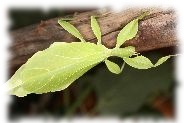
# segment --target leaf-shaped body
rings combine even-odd
[[[92,43],[82,42],[65,43],[59,42],[55,42],[57,43],[52,44],[49,48],[43,51],[38,52],[29,59],[27,63],[20,68],[12,78],[8,81],[8,85],[11,90],[10,91],[11,94],[16,95],[21,97],[31,93],[35,93],[39,94],[48,92],[52,92],[62,90],[69,86],[73,81],[77,79],[90,69],[96,65],[100,62],[101,62],[109,56],[108,49],[101,45],[100,46]]]

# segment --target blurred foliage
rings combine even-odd
[[[141,70],[135,69],[126,65],[122,73],[118,75],[110,73],[103,63],[97,66],[85,75],[79,79],[71,86],[78,88],[78,92],[76,92],[76,100],[80,100],[81,103],[76,106],[75,102],[73,102],[77,110],[82,104],[83,106],[82,100],[84,100],[84,96],[81,100],[80,96],[84,93],[87,88],[91,88],[91,91],[94,91],[97,99],[96,104],[87,114],[90,115],[95,112],[95,114],[101,115],[122,116],[120,117],[129,116],[144,116],[152,116],[159,117],[163,116],[162,112],[158,112],[157,110],[153,108],[153,102],[155,98],[161,94],[172,96],[173,92],[172,88],[174,88],[174,75],[172,58],[170,60],[157,68],[154,68],[146,70]],[[146,54],[151,60],[156,62],[159,57],[164,56],[158,52],[151,52]],[[122,61],[115,59],[116,62],[122,62]],[[77,112],[73,109],[73,115]],[[168,107],[171,108],[173,107]]]
[[[10,30],[12,30],[20,28],[25,26],[34,24],[39,23],[42,21],[52,18],[66,16],[66,15],[69,16],[74,14],[75,13],[81,12],[89,10],[93,9],[92,8],[84,9],[70,8],[72,9],[67,8],[69,9],[64,8],[52,9],[45,11],[41,9],[37,8],[30,9],[22,8],[24,9],[13,8],[15,9],[10,9],[9,13],[9,17],[11,21],[12,19],[12,24],[10,26]]]
[[[132,68],[127,65],[126,66],[123,71],[120,75],[116,75],[111,73],[106,69],[100,69],[93,78],[93,84],[98,97],[97,111],[98,111],[103,114],[118,115],[125,115],[126,113],[130,113],[138,111],[140,108],[142,106],[150,100],[150,96],[152,96],[160,93],[158,92],[164,92],[168,91],[174,80],[173,75],[173,70],[171,64],[171,62],[167,62],[162,65],[159,66],[159,68],[154,68],[146,70],[139,70]],[[158,56],[151,54],[153,58]]]

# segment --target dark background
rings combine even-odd
[[[133,68],[126,65],[122,73],[118,75],[116,75],[108,71],[104,63],[99,64],[77,80],[73,84],[63,91],[39,95],[31,94],[23,98],[19,98],[15,96],[12,96],[13,100],[9,105],[9,116],[11,119],[18,118],[25,116],[45,116],[50,115],[55,117],[83,115],[88,116],[102,116],[106,115],[124,117],[135,117],[139,116],[143,117],[164,118],[174,118],[174,111],[175,107],[174,104],[175,96],[174,92],[176,85],[174,74],[175,71],[174,66],[174,57],[162,65],[156,68],[145,70],[138,70]],[[51,18],[73,14],[76,12],[82,12],[87,11],[92,9],[55,9],[45,12],[41,10],[37,9],[30,10],[26,9],[11,9],[9,12],[9,16],[12,23],[9,29],[11,30],[15,30],[31,24],[39,23],[43,20]],[[175,47],[171,47],[148,52],[141,53],[151,59],[154,63],[162,56],[175,53]],[[111,59],[121,65],[123,61],[121,59],[113,58]],[[10,73],[9,79],[12,75]]]

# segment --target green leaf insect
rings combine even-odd
[[[124,67],[125,63],[125,61],[123,64],[121,68],[115,63],[108,60],[105,60],[105,63],[106,65],[110,72],[111,71],[113,73],[117,74],[121,73]]]
[[[81,40],[81,42],[86,42],[80,33],[73,25],[68,22],[64,21],[67,19],[62,19],[58,20],[58,23],[66,30],[71,34],[77,38]]]
[[[98,41],[97,44],[101,44],[101,33],[100,28],[97,21],[94,16],[91,16],[91,27],[93,31],[93,32],[97,38]]]
[[[124,27],[120,32],[117,37],[117,44],[115,48],[111,49],[106,48],[105,46],[101,44],[101,33],[100,28],[97,21],[93,15],[91,18],[91,27],[95,36],[97,37],[98,42],[97,44],[86,42],[82,36],[76,28],[68,22],[62,19],[57,22],[67,31],[77,38],[81,40],[81,42],[71,42],[73,43],[57,42],[53,43],[50,47],[42,51],[36,53],[23,65],[18,69],[14,75],[10,78],[6,84],[8,86],[8,90],[11,95],[15,95],[19,97],[23,97],[29,94],[33,93],[40,94],[49,92],[53,92],[62,90],[66,88],[77,79],[89,70],[98,64],[104,62],[109,70],[113,73],[117,74],[121,73],[124,67],[125,63],[135,68],[140,69],[146,69],[159,66],[172,56],[171,55],[160,58],[156,64],[152,64],[152,62],[147,58],[143,56],[139,55],[135,51],[135,47],[131,46],[124,47],[123,49],[119,47],[126,41],[135,37],[138,31],[138,21],[144,17],[142,14],[141,16],[133,20]],[[116,56],[121,58],[125,61],[121,68],[116,64],[107,59],[112,56]]]

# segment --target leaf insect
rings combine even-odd
[[[137,55],[137,53],[134,46],[129,46],[122,48],[120,46],[130,39],[134,38],[138,31],[138,22],[145,16],[144,14],[139,17],[133,20],[126,25],[119,33],[117,37],[117,43],[115,48],[109,49],[102,45],[101,38],[102,36],[99,24],[95,17],[96,16],[91,16],[91,26],[92,30],[98,41],[97,44],[86,42],[82,35],[73,25],[66,21],[62,19],[58,20],[58,22],[62,27],[62,28],[66,30],[71,34],[80,40],[82,42],[74,42],[70,43],[62,42],[57,42],[53,43],[50,47],[42,51],[36,53],[23,65],[18,69],[14,75],[10,78],[6,84],[8,86],[8,90],[10,94],[15,95],[19,97],[23,97],[29,94],[33,93],[40,94],[49,92],[53,92],[62,90],[66,88],[73,82],[89,70],[98,64],[104,62],[109,70],[113,73],[117,74],[121,73],[124,67],[125,63],[135,68],[140,69],[147,69],[159,66],[167,60],[173,55],[166,56],[159,59],[156,64],[152,64],[152,62],[147,58],[141,55]],[[121,57],[125,61],[121,68],[115,63],[107,59],[112,56]]]

